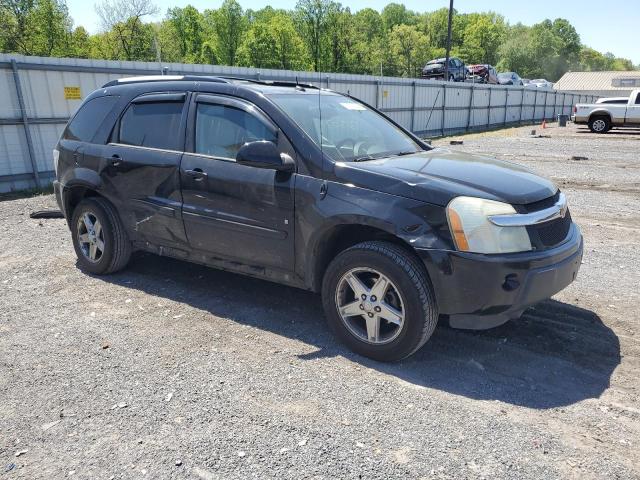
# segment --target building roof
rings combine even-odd
[[[629,91],[640,87],[640,70],[634,71],[612,71],[590,72],[567,72],[556,82],[554,88],[558,90],[571,91]]]

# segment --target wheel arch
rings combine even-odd
[[[64,212],[63,213],[69,225],[74,211],[77,206],[83,199],[91,197],[100,197],[105,198],[94,185],[83,182],[75,182],[70,185],[66,185],[63,190],[62,199]]]
[[[341,252],[359,243],[376,240],[392,243],[400,247],[410,255],[418,257],[409,243],[388,229],[374,223],[339,223],[333,225],[322,232],[314,243],[306,265],[306,282],[313,291],[320,291],[324,275],[331,260]]]
[[[596,110],[592,112],[591,112],[588,119],[588,122],[596,118],[603,117],[607,117],[609,120],[609,122],[612,122],[612,116],[610,112],[606,110]]]

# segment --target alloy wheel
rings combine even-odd
[[[93,212],[86,212],[78,219],[77,228],[78,243],[82,253],[88,260],[95,263],[101,260],[105,248],[104,235],[101,223]]]
[[[374,269],[366,268],[355,268],[345,273],[338,282],[336,292],[336,305],[341,319],[349,331],[359,339],[372,344],[383,344],[388,343],[396,339],[403,329],[405,318],[405,305],[398,288],[388,277]]]

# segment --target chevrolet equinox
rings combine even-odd
[[[420,348],[430,337],[440,317],[456,328],[480,329],[493,327],[520,316],[525,308],[560,291],[576,278],[584,245],[579,229],[571,220],[564,194],[551,182],[518,165],[480,156],[434,148],[382,113],[355,98],[305,84],[196,76],[151,76],[113,80],[88,96],[66,127],[54,151],[56,198],[70,228],[80,269],[96,274],[109,274],[125,267],[133,251],[142,250],[320,292],[328,324],[338,338],[355,352],[384,362],[405,358]]]

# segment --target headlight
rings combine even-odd
[[[516,214],[515,210],[511,205],[495,201],[472,197],[455,197],[447,207],[447,217],[452,236],[458,250],[486,254],[528,251],[532,249],[526,227],[500,227],[490,222],[488,217],[493,215]]]

